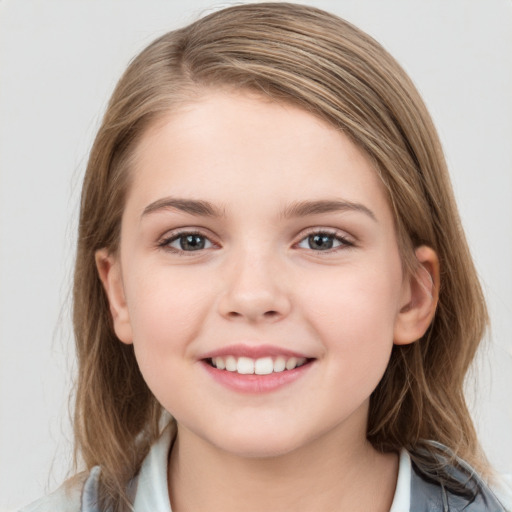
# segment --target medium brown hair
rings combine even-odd
[[[464,378],[486,327],[487,317],[483,296],[461,227],[439,139],[431,119],[415,87],[400,66],[375,40],[340,18],[314,8],[294,4],[264,3],[235,6],[209,15],[187,27],[161,36],[134,59],[116,86],[92,149],[83,185],[74,287],[74,324],[79,367],[75,416],[76,453],[81,454],[87,467],[101,465],[103,499],[115,509],[122,509],[125,484],[138,470],[142,460],[158,433],[158,421],[162,410],[140,374],[132,347],[119,342],[114,332],[107,302],[95,265],[95,252],[103,247],[114,253],[118,248],[124,200],[130,184],[131,157],[137,142],[150,124],[203,89],[223,87],[256,91],[270,98],[301,107],[341,130],[371,157],[387,191],[394,216],[404,267],[410,271],[415,267],[414,248],[425,243],[436,251],[440,261],[441,279],[438,308],[429,330],[420,341],[406,346],[394,346],[386,373],[371,397],[367,436],[375,448],[382,451],[417,450],[427,440],[439,441],[480,470],[486,469],[463,393]]]

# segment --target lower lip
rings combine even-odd
[[[272,392],[292,383],[306,374],[312,365],[313,360],[307,362],[303,365],[292,370],[287,370],[264,375],[249,374],[249,375],[240,374],[236,372],[232,372],[225,370],[219,370],[202,360],[202,365],[214,380],[224,386],[239,393],[258,394]]]

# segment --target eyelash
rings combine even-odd
[[[205,249],[200,249],[196,251],[188,251],[181,249],[175,248],[170,246],[171,243],[178,240],[183,237],[192,236],[197,236],[209,241],[213,246],[217,245],[210,238],[199,231],[195,230],[187,230],[173,233],[162,240],[158,243],[158,247],[181,256],[184,256],[188,253],[200,252]]]
[[[325,254],[329,254],[345,249],[352,247],[356,244],[344,235],[339,232],[334,230],[324,229],[313,229],[305,234],[295,246],[296,246],[312,237],[320,235],[326,236],[330,238],[334,241],[340,242],[339,246],[331,248],[324,250],[314,250],[310,248],[305,248],[306,250],[310,250],[316,253]]]
[[[323,250],[316,250],[309,248],[302,248],[321,254],[329,254],[344,249],[355,246],[354,242],[350,240],[345,236],[336,231],[332,231],[327,229],[316,229],[308,232],[293,246],[296,247],[301,243],[315,236],[326,236],[341,243],[337,246]],[[196,236],[208,241],[213,246],[218,245],[200,231],[194,230],[187,230],[185,231],[175,232],[165,238],[158,243],[158,247],[184,257],[188,253],[201,252],[210,248],[211,247],[189,251],[172,247],[169,245],[183,237],[192,236]]]

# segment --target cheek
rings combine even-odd
[[[393,333],[400,300],[401,268],[399,263],[392,265],[366,265],[341,268],[336,272],[319,279],[318,275],[308,288],[311,292],[303,295],[303,307],[310,326],[323,341],[325,350],[340,372],[353,377],[349,380],[355,387],[368,378],[377,384],[387,365],[393,344]]]
[[[191,378],[194,360],[191,354],[200,329],[205,312],[206,296],[197,293],[197,287],[189,280],[180,279],[173,275],[161,271],[157,273],[146,272],[140,278],[132,279],[129,294],[131,299],[129,304],[130,320],[132,325],[134,350],[138,365],[144,379],[154,395],[164,408],[174,415],[186,406],[189,395],[175,392],[180,389],[194,390],[196,386]]]
[[[190,344],[197,336],[202,324],[201,320],[207,313],[207,305],[208,299],[205,293],[198,292],[198,284],[194,280],[175,272],[156,271],[152,272],[146,270],[143,275],[132,277],[130,287],[127,291],[129,312],[133,335],[135,352],[140,365],[150,364],[163,366],[162,361],[171,364],[170,358],[175,355],[186,356]]]
[[[311,313],[310,317],[318,319],[319,323],[329,330],[337,330],[341,332],[356,332],[360,330],[370,332],[374,329],[377,331],[392,332],[399,306],[401,291],[401,271],[391,268],[373,268],[369,266],[352,266],[323,276],[315,275],[310,284],[304,282],[302,301],[305,305],[305,310]]]

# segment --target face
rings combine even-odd
[[[410,311],[411,285],[404,279],[391,211],[382,186],[368,158],[343,134],[300,108],[271,102],[249,93],[206,92],[200,99],[165,117],[147,131],[136,151],[133,176],[122,221],[120,251],[116,257],[100,252],[96,260],[109,297],[117,335],[124,343],[133,343],[140,370],[157,399],[177,420],[179,429],[219,449],[245,456],[264,456],[288,453],[328,436],[353,442],[364,440],[369,398],[385,371],[394,341],[403,335],[403,317]]]

